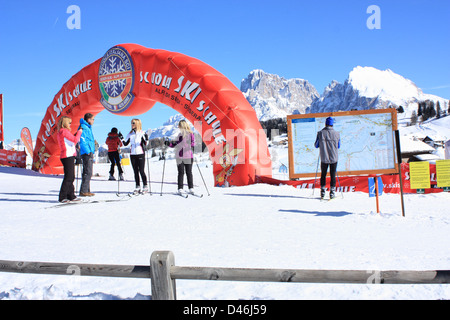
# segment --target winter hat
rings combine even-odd
[[[111,133],[117,134],[118,130],[118,129],[114,127],[111,129]]]
[[[333,118],[329,117],[326,119],[326,125],[329,126],[333,126],[334,122]]]

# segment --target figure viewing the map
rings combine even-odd
[[[321,177],[320,181],[321,187],[321,196],[322,200],[325,196],[326,188],[326,178],[328,167],[330,167],[330,199],[335,198],[336,178],[336,173],[338,158],[338,150],[340,147],[340,133],[334,130],[333,126],[334,122],[333,118],[329,117],[326,120],[326,126],[322,130],[318,132],[315,143],[315,147],[319,148],[320,152],[321,168]]]

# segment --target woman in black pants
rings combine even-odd
[[[145,172],[145,147],[147,143],[148,139],[148,135],[142,130],[142,122],[138,119],[133,119],[131,123],[132,129],[125,139],[126,140],[122,143],[126,146],[131,143],[131,163],[133,168],[135,179],[136,187],[133,194],[143,193],[147,193],[149,189],[148,190],[147,178]],[[141,192],[140,185],[140,176],[143,182],[143,188]]]
[[[175,148],[175,156],[177,161],[178,179],[178,192],[180,195],[183,191],[184,181],[184,174],[186,174],[189,189],[189,193],[194,194],[193,186],[194,188],[193,179],[192,169],[193,161],[193,149],[195,145],[195,138],[193,133],[189,125],[185,120],[181,120],[178,125],[180,132],[176,140],[171,142],[167,141],[165,143],[167,146]]]

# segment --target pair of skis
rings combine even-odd
[[[336,200],[336,197],[332,198],[320,198],[320,202],[328,202],[334,200]]]
[[[176,192],[175,195],[178,195],[184,198],[188,198],[189,195],[201,198],[203,197],[203,194],[194,193],[186,192],[183,191],[182,193]],[[139,191],[141,192],[134,192],[126,194],[130,197],[130,198],[146,194],[153,195],[151,192],[145,192]],[[119,196],[119,194],[115,194],[118,196]]]
[[[75,201],[71,201],[63,203],[60,203],[53,206],[47,208],[57,208],[66,206],[84,204],[97,203],[116,202],[126,201],[132,198],[130,197],[127,194],[127,196],[119,198],[120,199],[100,199],[98,200],[90,199]]]
[[[179,193],[181,192],[176,192],[175,194],[184,198],[188,198],[188,196],[196,196],[194,197],[202,198],[203,196],[203,194],[199,194],[194,192],[195,193],[188,192],[182,191],[184,192]]]

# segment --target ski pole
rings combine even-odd
[[[118,184],[118,189],[117,196],[121,195],[120,194],[120,172],[118,172],[118,180],[117,178]]]
[[[165,168],[166,158],[164,148],[163,151],[163,159],[164,157],[163,162],[164,160],[163,165],[162,179],[161,184],[161,191],[160,196],[162,196],[162,192],[163,188],[164,178]]]
[[[148,177],[148,182],[149,190],[149,194],[152,195],[151,186],[150,172],[150,168],[149,163],[150,161],[148,157],[148,149],[146,152],[147,157],[147,161]]]
[[[79,169],[79,165],[76,165],[77,169],[76,174],[76,186],[75,190],[78,190],[78,181]]]
[[[312,196],[314,196],[315,187],[316,183],[318,170],[320,157],[320,152],[318,158],[317,163],[315,177],[313,188]]]
[[[203,181],[206,191],[207,189],[208,196],[210,196],[210,194],[205,181],[202,174],[198,164],[198,162],[196,158],[194,158],[195,161],[201,177]]]
[[[344,197],[343,192],[343,188],[341,188],[340,182],[338,174],[338,172],[336,169],[336,175],[338,182],[339,187],[341,190],[341,194],[343,200]]]

